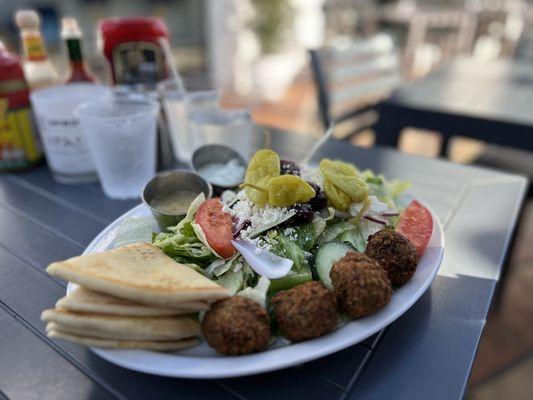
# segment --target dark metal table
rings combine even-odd
[[[533,65],[529,63],[510,61],[481,62],[467,57],[456,59],[439,70],[420,80],[399,88],[393,95],[378,106],[379,120],[375,128],[377,135],[377,142],[382,145],[396,146],[401,130],[407,127],[415,127],[437,131],[444,136],[443,155],[446,150],[448,139],[453,136],[465,136],[496,144],[528,150],[533,150],[533,115],[531,108],[533,101]]]
[[[65,292],[65,282],[46,275],[44,269],[50,262],[79,254],[95,235],[119,215],[135,205],[137,201],[115,201],[105,198],[97,185],[71,186],[56,184],[45,167],[26,173],[0,175],[0,394],[12,399],[143,398],[230,399],[296,399],[301,398],[342,399],[346,398],[445,399],[460,398],[463,394],[494,289],[524,195],[526,180],[521,177],[429,159],[413,157],[382,149],[366,150],[333,141],[326,145],[318,156],[338,157],[383,172],[392,177],[410,179],[414,184],[414,192],[432,206],[445,226],[446,242],[444,261],[439,274],[424,296],[403,316],[381,333],[339,353],[298,367],[251,377],[207,381],[163,378],[129,371],[102,360],[86,348],[72,343],[47,339],[40,317],[41,310],[52,306]],[[299,160],[314,141],[302,136],[272,132],[272,146],[284,156]]]

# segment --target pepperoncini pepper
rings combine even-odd
[[[251,188],[262,193],[262,194],[266,196],[268,204],[274,207],[287,207],[297,203],[305,203],[312,199],[316,194],[315,190],[306,182],[300,177],[292,175],[284,175],[272,178],[271,178],[266,186],[262,186],[253,184],[245,183],[242,186],[246,188]]]
[[[258,151],[250,160],[242,187],[244,187],[247,195],[255,204],[261,207],[267,204],[276,207],[287,207],[297,203],[306,202],[312,199],[317,194],[311,186],[298,176],[290,175],[280,175],[280,160],[277,154],[273,150],[264,149]]]
[[[334,161],[327,159],[323,159],[320,163],[319,168],[324,177],[324,190],[329,202],[337,209],[343,211],[347,210],[352,202],[359,202],[363,201],[368,197],[369,191],[368,184],[359,175],[357,170],[353,165],[339,161]]]
[[[262,207],[268,203],[268,193],[262,189],[266,188],[270,180],[271,179],[280,176],[280,159],[276,152],[266,149],[258,150],[250,161],[245,176],[244,185],[247,196],[251,199],[253,203],[261,207]],[[262,188],[258,190],[256,187]]]
[[[306,182],[298,176],[292,175],[284,175],[271,179],[269,182],[268,188],[269,194],[269,205],[277,207],[287,207],[297,203],[305,203],[312,199],[316,194],[315,190]]]

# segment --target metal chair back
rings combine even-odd
[[[329,126],[330,122],[341,123],[371,109],[380,100],[388,96],[402,81],[399,62],[392,39],[388,35],[380,34],[371,38],[349,43],[345,41],[335,43],[327,47],[310,51],[311,70],[317,87],[318,101],[320,116],[324,126]]]

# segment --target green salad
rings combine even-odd
[[[243,184],[237,191],[226,191],[219,197],[207,200],[201,194],[192,202],[184,219],[177,225],[164,232],[153,234],[152,243],[177,261],[191,267],[235,293],[253,296],[263,296],[265,291],[271,293],[290,288],[310,280],[321,280],[328,286],[330,268],[337,254],[340,258],[348,251],[364,252],[368,236],[386,227],[394,228],[397,223],[400,210],[397,200],[399,195],[409,188],[409,182],[396,180],[391,181],[368,170],[361,171],[354,165],[342,161],[323,159],[318,166],[299,166],[292,162],[283,160],[273,151],[264,149],[257,152],[250,161]],[[241,240],[257,246],[257,253],[264,251],[292,260],[292,268],[285,276],[267,281],[251,267],[249,262],[232,246],[232,240]]]

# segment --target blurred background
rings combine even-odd
[[[533,2],[508,0],[399,0],[137,0],[0,0],[0,40],[12,51],[21,53],[19,33],[13,18],[16,9],[33,8],[41,15],[41,29],[50,58],[60,76],[68,75],[68,55],[60,33],[61,18],[67,16],[76,18],[83,34],[83,48],[85,59],[92,72],[101,82],[110,83],[109,67],[102,53],[102,39],[97,36],[97,21],[110,17],[156,16],[164,19],[169,31],[171,50],[189,89],[219,88],[222,92],[222,104],[228,107],[252,107],[254,122],[296,133],[320,137],[329,116],[324,104],[325,94],[321,93],[320,52],[330,48],[340,49],[352,46],[385,46],[394,58],[395,76],[377,90],[375,85],[360,98],[366,111],[373,98],[384,99],[396,88],[428,77],[454,60],[466,57],[480,68],[504,62],[516,62],[533,67]],[[533,392],[533,307],[527,298],[533,287],[533,251],[529,245],[533,239],[533,209],[529,200],[525,208],[515,250],[512,255],[509,280],[498,310],[491,314],[473,370],[467,397],[473,399],[529,398]],[[454,162],[473,163],[533,175],[533,157],[518,145],[513,150],[488,144],[478,138],[453,137],[444,153]],[[407,128],[398,143],[401,151],[431,157],[442,155],[443,140],[438,131]],[[366,113],[335,132],[355,145],[373,146],[375,138],[372,123],[374,115]],[[529,147],[533,139],[524,137],[524,148]]]
[[[35,8],[42,16],[42,32],[52,61],[60,73],[67,74],[68,58],[60,33],[62,16],[76,17],[84,36],[84,55],[91,69],[104,83],[109,76],[97,34],[97,22],[105,17],[154,16],[163,18],[168,26],[171,45],[180,70],[193,88],[217,87],[223,90],[225,102],[254,106],[254,118],[256,122],[297,132],[319,136],[324,130],[320,120],[314,81],[308,58],[308,50],[344,42],[356,42],[383,32],[392,38],[395,51],[400,61],[402,82],[420,79],[459,55],[470,55],[484,62],[508,58],[533,59],[533,11],[526,1],[502,0],[390,1],[354,0],[143,0],[1,0],[0,39],[11,49],[20,49],[18,30],[12,17],[17,8]],[[404,144],[403,150],[430,156],[438,154],[438,144],[432,143],[430,134],[421,143],[415,130]],[[471,161],[483,150],[482,142],[459,142],[464,146],[454,146],[451,158],[463,162]],[[370,131],[353,137],[353,143],[369,146],[374,142]]]

